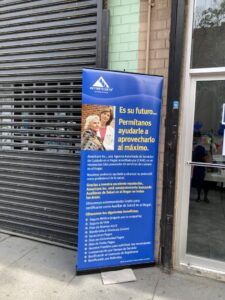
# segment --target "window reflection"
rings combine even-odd
[[[220,67],[225,66],[225,58],[224,54],[225,48],[225,0],[196,0],[195,3],[194,19],[193,26],[193,38],[192,55],[192,59],[191,68],[199,68]]]
[[[194,28],[209,28],[221,26],[224,23],[225,19],[225,1],[223,0],[196,0],[195,3],[194,24]]]
[[[216,260],[225,261],[225,157],[223,154],[223,142],[225,126],[221,124],[223,105],[225,102],[225,81],[208,81],[204,82],[197,82],[195,114],[193,133],[193,144],[192,159],[193,165],[191,173],[189,209],[188,231],[187,246],[187,253]],[[213,165],[204,166],[200,165],[202,163],[212,163]]]
[[[205,175],[201,191],[201,195],[199,201],[198,198],[197,189],[191,185],[189,213],[188,233],[187,246],[187,253],[198,256],[223,261],[225,261],[225,169],[209,168],[203,167]],[[205,200],[205,195],[207,195],[207,200]]]

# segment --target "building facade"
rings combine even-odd
[[[183,271],[224,280],[225,265],[224,220],[224,202],[225,198],[224,189],[224,126],[222,116],[224,109],[224,67],[223,44],[225,9],[225,4],[224,0],[212,1],[203,1],[199,0],[181,1],[154,0],[150,1],[113,1],[108,1],[108,7],[110,11],[110,29],[109,68],[164,76],[164,88],[161,121],[158,167],[155,251],[156,259],[167,269],[175,268]],[[199,158],[199,152],[203,151]]]
[[[0,127],[0,230],[60,244],[69,247],[76,247],[78,206],[80,129],[81,125],[81,73],[83,67],[94,67],[164,76],[164,85],[161,118],[158,164],[156,211],[155,253],[156,261],[169,271],[173,268],[188,272],[225,280],[225,197],[224,186],[225,178],[224,113],[225,107],[224,90],[225,71],[224,66],[225,0],[110,0],[106,1],[92,0],[51,1],[47,0],[17,2],[13,0],[1,2],[0,35],[0,88],[1,92]]]

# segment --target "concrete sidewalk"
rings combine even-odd
[[[170,300],[174,299],[185,300],[190,300],[201,299],[208,300],[225,299],[225,284],[208,279],[186,275],[175,272],[170,275],[165,274],[157,267],[134,269],[137,280],[136,282],[108,285],[103,285],[100,274],[75,276],[75,268],[76,254],[74,251],[22,238],[0,234],[0,300],[10,299],[17,300],[51,300],[60,299],[65,300],[69,299],[78,300],[148,300]]]

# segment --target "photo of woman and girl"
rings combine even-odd
[[[83,116],[89,114],[86,118],[85,116],[85,121],[81,139],[81,150],[114,150],[114,141],[115,131],[113,127],[113,122],[114,118],[113,107],[109,106],[105,106],[87,105],[83,105]],[[94,114],[90,114],[89,115],[90,110]]]

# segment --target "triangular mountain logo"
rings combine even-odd
[[[93,84],[93,87],[106,88],[111,88],[109,86],[102,76]]]

